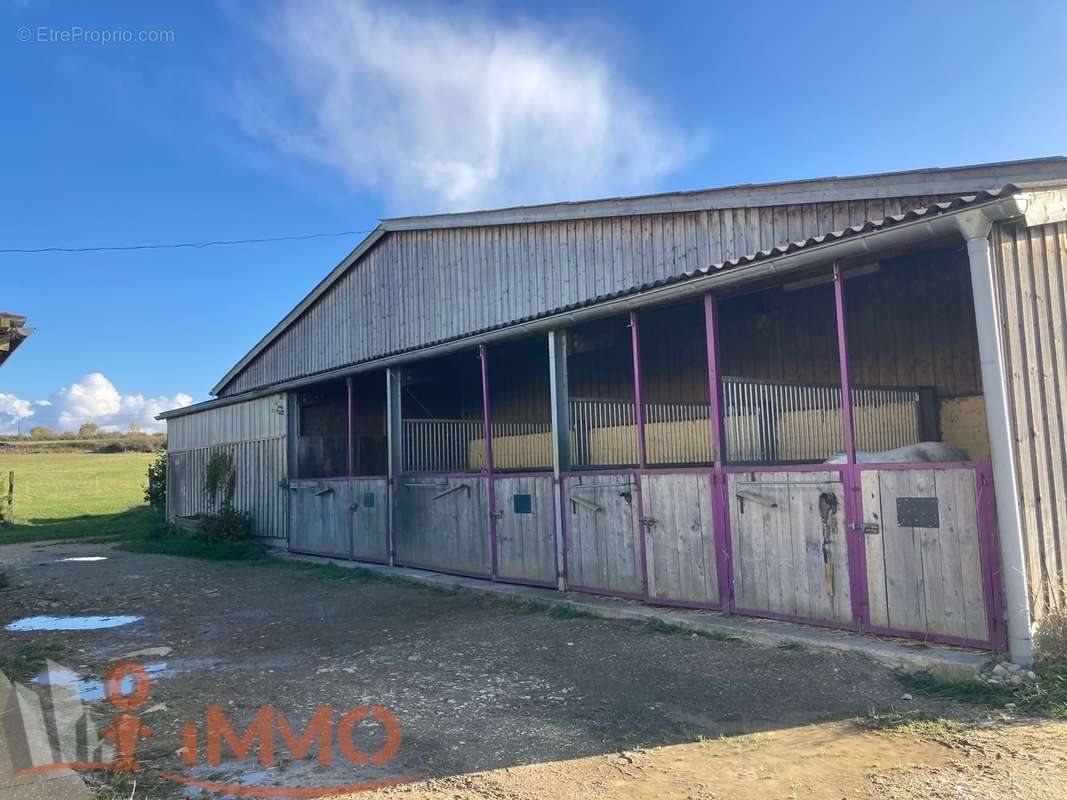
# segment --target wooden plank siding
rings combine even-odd
[[[723,261],[873,219],[883,219],[887,211],[916,208],[941,197],[894,197],[890,210],[883,199],[636,215],[622,218],[588,219],[445,229],[397,231],[386,234],[313,305],[222,389],[220,395],[234,394],[515,323],[678,276]]]
[[[992,235],[992,251],[1009,398],[1009,416],[1016,452],[1016,470],[1029,584],[1034,616],[1039,619],[1051,603],[1063,603],[1067,590],[1064,561],[1067,556],[1067,452],[1064,441],[1067,434],[1067,357],[1064,339],[1067,323],[1067,298],[1065,294],[1067,255],[1067,222],[1028,227],[1011,224],[995,225]]]
[[[211,511],[203,491],[203,480],[208,460],[215,451],[221,450],[230,454],[236,469],[235,507],[252,515],[256,534],[269,540],[272,545],[284,544],[286,536],[287,497],[285,488],[279,483],[286,479],[286,423],[284,395],[278,394],[171,419],[167,423],[168,447],[168,519]]]

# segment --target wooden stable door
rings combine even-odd
[[[642,489],[648,577],[648,593],[651,598],[669,601],[713,605],[720,601],[716,565],[711,476],[707,474],[650,474],[642,475]]]
[[[388,562],[388,481],[384,478],[363,478],[351,480],[352,558],[377,562]]]
[[[397,482],[395,499],[396,517],[394,532],[396,563],[400,565],[488,576],[491,570],[488,524],[487,483],[484,477],[445,477],[416,475],[400,477]]]
[[[783,471],[779,472],[733,472],[728,475],[729,519],[732,541],[735,606],[739,612],[765,613],[813,620],[849,623],[853,622],[845,530],[844,491],[840,471]]]
[[[633,473],[616,474],[572,475],[565,478],[565,508],[567,572],[568,585],[578,590],[591,590],[617,594],[641,595],[643,586],[636,501],[637,484]]]
[[[500,580],[541,583],[555,586],[557,580],[554,489],[551,476],[517,476],[494,479],[494,495],[496,506],[497,576]]]
[[[350,550],[350,536],[348,515],[349,497],[349,488],[347,480],[292,480],[289,484],[289,549],[308,553],[348,557]]]
[[[969,468],[883,469],[861,467],[869,603],[872,626],[905,632],[935,634],[982,642],[990,638],[984,571],[991,566],[983,563],[979,516],[980,508],[975,469]],[[982,488],[992,493],[991,484]]]

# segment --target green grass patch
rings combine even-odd
[[[693,636],[716,641],[741,641],[737,637],[723,631],[709,630],[695,630],[679,625],[665,622],[654,618],[645,624],[645,629],[649,632],[666,635],[679,636]]]
[[[158,517],[143,507],[143,495],[148,464],[156,457],[150,453],[99,454],[68,452],[54,452],[19,454],[0,453],[0,473],[5,491],[8,471],[15,472],[14,524],[0,527],[0,544],[62,539],[134,537],[148,532],[158,524]]]
[[[553,618],[566,620],[571,619],[602,619],[597,614],[565,604],[552,604],[548,611],[548,615]]]
[[[18,647],[13,653],[6,655],[0,653],[0,670],[10,681],[24,683],[42,670],[46,660],[61,661],[65,650],[62,645],[30,642],[19,643]]]
[[[1001,709],[1008,703],[1014,703],[1018,709],[1042,716],[1058,719],[1067,719],[1067,666],[1039,666],[1034,668],[1039,680],[1015,686],[995,686],[976,680],[947,680],[925,672],[907,674],[900,676],[900,680],[913,694],[944,699],[949,699],[971,704]]]

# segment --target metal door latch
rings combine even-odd
[[[490,512],[489,516],[494,519],[501,519],[505,516],[503,510],[498,510]]]
[[[647,517],[642,517],[640,521],[643,526],[650,528],[654,526],[658,523],[657,519],[653,517],[645,516]]]
[[[471,487],[465,483],[460,483],[434,496],[432,500],[438,500],[457,492],[462,491],[466,491],[468,498],[471,493]]]
[[[859,532],[865,535],[880,535],[880,525],[877,523],[852,523],[851,526],[852,530]]]

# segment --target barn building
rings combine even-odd
[[[1030,662],[1034,627],[1049,604],[1062,599],[1067,523],[1067,273],[1067,158],[1055,158],[385,220],[217,383],[208,402],[168,412],[168,516],[203,513],[202,473],[213,451],[228,451],[236,471],[235,505],[251,513],[265,542],[291,551],[893,635],[1009,652],[1017,661]]]

